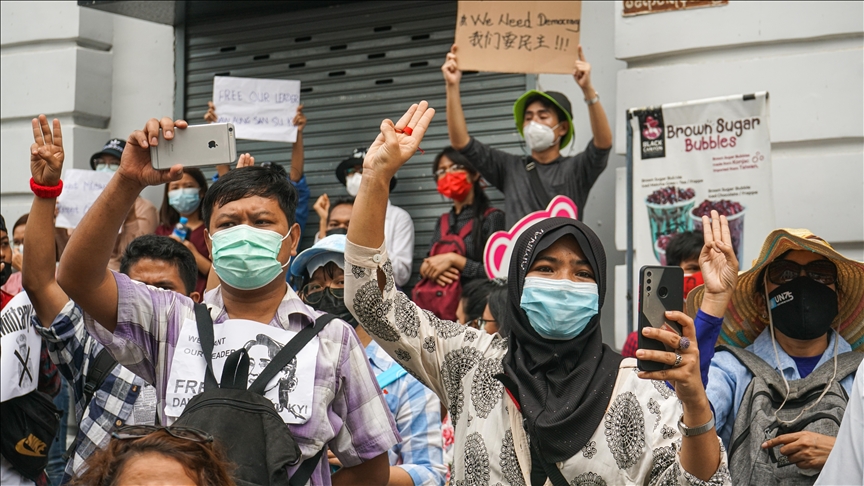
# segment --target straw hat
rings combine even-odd
[[[839,312],[831,325],[855,350],[864,346],[864,263],[848,259],[834,250],[829,243],[805,229],[778,229],[769,234],[763,245],[758,258],[754,260],[752,268],[748,271],[739,273],[738,282],[726,311],[718,343],[743,347],[749,346],[768,324],[768,318],[763,308],[758,307],[753,297],[756,292],[758,275],[766,265],[789,250],[806,250],[825,256],[836,264],[838,271]],[[705,290],[703,284],[689,293],[687,300],[687,310],[694,316],[701,304]]]

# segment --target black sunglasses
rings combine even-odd
[[[143,438],[157,431],[164,430],[173,437],[200,443],[206,443],[213,442],[214,438],[209,434],[197,429],[186,427],[169,427],[150,425],[129,425],[120,427],[111,434],[113,438],[120,440],[126,440]]]
[[[838,271],[836,265],[829,260],[817,260],[810,262],[805,265],[801,265],[793,261],[783,259],[771,262],[768,266],[767,275],[769,280],[776,285],[782,285],[800,276],[802,268],[808,277],[816,281],[825,285],[831,285],[836,283]]]

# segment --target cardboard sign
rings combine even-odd
[[[2,377],[2,386],[0,386],[0,401],[4,401],[27,394],[37,388],[41,347],[41,338],[34,328],[31,319],[34,314],[32,305],[26,293],[22,292],[12,298],[0,314],[0,318],[2,333],[0,360],[0,377]]]
[[[578,208],[572,200],[565,196],[559,195],[551,200],[546,210],[533,212],[523,217],[508,231],[499,231],[492,234],[487,241],[483,255],[486,271],[490,279],[507,277],[513,249],[520,235],[529,227],[538,221],[552,217],[564,217],[578,219]]]
[[[214,326],[214,344],[212,358],[214,371],[217,381],[221,378],[226,359],[237,349],[246,348],[250,358],[249,375],[249,386],[270,361],[297,333],[252,321],[239,319],[230,319]],[[314,337],[283,370],[274,377],[266,387],[264,396],[273,402],[276,410],[287,424],[302,424],[307,422],[311,415],[317,353],[319,349],[319,337]],[[172,420],[180,416],[190,400],[203,390],[206,365],[195,320],[184,321],[173,358],[166,391],[165,414]]]
[[[728,4],[728,0],[624,0],[622,15],[623,17],[664,12],[697,8],[720,6]]]
[[[515,73],[549,73],[572,74],[577,57],[581,26],[581,1],[459,1],[455,42],[458,47],[457,56],[459,70],[467,71],[485,71]]]
[[[652,108],[632,110],[633,183],[634,245],[639,265],[666,265],[666,248],[674,235],[687,231],[702,232],[702,215],[710,216],[712,208],[728,219],[733,249],[739,261],[741,270],[746,270],[759,252],[764,237],[775,228],[772,188],[772,175],[769,109],[767,92],[669,104]]]
[[[56,221],[56,228],[75,228],[85,214],[93,204],[115,173],[76,169],[67,169],[63,178],[64,185],[62,193],[58,198],[58,215]]]
[[[214,76],[213,100],[219,123],[232,123],[235,127],[237,139],[241,139],[292,143],[296,141],[297,129],[292,123],[300,102],[300,81]]]

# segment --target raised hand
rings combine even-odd
[[[369,148],[363,163],[364,177],[366,176],[366,171],[381,175],[389,181],[402,165],[410,159],[417,150],[428,127],[436,111],[429,107],[427,101],[422,101],[418,104],[412,105],[395,124],[389,118],[382,121],[380,128],[381,132]]]
[[[454,44],[451,48],[451,50],[447,55],[444,63],[441,69],[447,85],[457,85],[460,83],[462,75],[462,71],[458,69],[456,53],[458,47]]]
[[[717,211],[711,210],[711,220],[706,216],[702,216],[704,245],[699,257],[699,262],[705,286],[705,294],[702,307],[703,311],[713,316],[720,317],[724,315],[726,306],[737,284],[739,263],[733,249],[731,235],[726,217],[719,215]]]
[[[307,120],[306,116],[302,112],[303,106],[302,104],[298,106],[296,115],[292,121],[292,124],[297,128],[298,132],[302,132],[305,127]]]
[[[210,123],[214,123],[218,121],[218,117],[215,112],[216,108],[212,101],[208,101],[208,110],[203,117],[206,122]]]
[[[648,372],[638,371],[639,378],[667,381],[673,386],[680,400],[686,404],[696,402],[707,399],[702,382],[700,370],[699,351],[696,340],[695,326],[692,319],[682,312],[668,310],[665,314],[666,319],[680,323],[683,332],[680,337],[675,333],[667,330],[647,327],[642,330],[643,335],[647,338],[658,340],[666,345],[674,351],[663,351],[639,349],[636,354],[637,358],[673,365],[673,367],[665,370]],[[674,366],[677,359],[676,354],[682,356],[678,366]]]
[[[40,115],[32,120],[32,125],[34,141],[30,149],[31,154],[30,161],[32,178],[37,184],[52,187],[58,185],[60,181],[65,154],[63,147],[61,126],[58,119],[53,119],[53,134],[45,115]]]
[[[236,165],[237,169],[245,167],[254,166],[254,157],[247,153],[243,153],[245,154],[241,154]]]
[[[583,91],[591,88],[591,81],[590,77],[591,69],[591,65],[586,61],[581,44],[578,47],[578,57],[575,63],[575,67],[573,75],[574,79]]]
[[[318,198],[313,206],[313,208],[321,220],[325,221],[328,217],[329,213],[330,203],[328,195],[325,193]]]
[[[157,170],[152,167],[150,156],[150,146],[158,146],[161,128],[162,132],[161,136],[166,140],[174,139],[174,129],[185,129],[189,125],[183,120],[173,120],[165,116],[160,120],[152,118],[147,122],[143,130],[137,130],[130,135],[122,155],[120,166],[116,174],[124,179],[142,188],[149,185],[157,185],[180,179],[183,173],[182,165],[178,164],[166,170]]]

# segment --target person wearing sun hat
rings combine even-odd
[[[488,146],[469,135],[462,106],[459,84],[462,74],[457,65],[457,45],[448,54],[442,69],[446,84],[448,134],[451,146],[468,158],[488,183],[501,190],[505,197],[506,226],[510,227],[525,215],[546,208],[550,200],[557,195],[567,196],[575,202],[578,209],[578,219],[582,220],[589,191],[606,166],[612,143],[612,132],[600,101],[600,96],[591,83],[591,66],[586,60],[580,45],[573,76],[583,94],[589,116],[593,139],[589,141],[584,151],[573,156],[563,156],[561,152],[574,138],[573,111],[569,99],[561,92],[531,90],[522,95],[514,104],[514,116],[517,132],[523,137],[531,156],[513,154]]]
[[[751,269],[740,273],[725,218],[712,211],[712,221],[703,216],[705,244],[699,261],[705,283],[688,294],[687,309],[691,312],[697,309],[695,320],[698,343],[714,343],[746,349],[776,371],[789,388],[779,390],[789,398],[789,389],[797,389],[796,380],[802,380],[825,364],[848,397],[856,372],[838,371],[837,357],[864,348],[864,264],[847,258],[833,249],[829,243],[805,229],[777,229],[768,235]],[[737,417],[754,374],[728,350],[719,350],[714,354],[713,346],[700,346],[700,363],[709,362],[706,391],[714,410],[718,434],[728,448],[732,438],[740,435]],[[834,437],[802,429],[794,433],[778,433],[774,438],[766,434],[762,450],[777,448],[796,466],[802,478],[810,476],[805,482],[815,482],[814,471],[821,470],[834,444]],[[855,366],[844,366],[853,371],[863,355],[855,353],[843,358],[842,363],[853,362]],[[812,398],[809,406],[816,407],[823,398]],[[730,468],[735,476],[735,461],[730,452]]]

